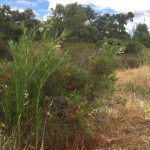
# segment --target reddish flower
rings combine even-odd
[[[72,83],[68,83],[67,86],[67,90],[70,91],[70,92],[75,90],[75,88],[73,84]]]

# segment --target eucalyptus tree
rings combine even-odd
[[[141,23],[139,24],[138,24],[134,32],[133,38],[138,41],[142,43],[147,47],[150,47],[150,34],[148,30],[148,26],[144,23],[143,24]]]

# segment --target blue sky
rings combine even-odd
[[[22,11],[26,9],[30,8],[34,10],[34,12],[38,18],[43,19],[43,17],[49,13],[49,2],[46,0],[0,0],[0,4],[7,4],[11,6],[13,10],[14,9],[20,9],[18,10]]]
[[[80,4],[85,5],[89,5],[97,12],[110,13],[110,14],[123,12],[124,13],[131,11],[135,14],[134,21],[132,24],[130,21],[126,27],[127,31],[130,32],[135,25],[139,23],[143,23],[143,22],[147,24],[150,30],[150,8],[149,3],[148,5],[149,0],[0,0],[0,4],[7,4],[11,6],[13,10],[14,9],[17,9],[21,11],[26,10],[24,9],[30,8],[34,10],[34,12],[38,18],[42,20],[46,20],[51,8],[55,8],[56,4],[60,3],[61,4],[65,5],[71,3],[77,2]]]

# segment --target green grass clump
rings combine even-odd
[[[29,32],[26,28],[23,28],[23,35],[20,39],[18,43],[11,41],[9,43],[10,49],[12,50],[13,60],[10,64],[9,68],[11,76],[9,83],[6,87],[3,102],[2,102],[4,113],[4,118],[7,129],[11,131],[16,128],[19,136],[27,123],[28,123],[29,119],[33,119],[34,125],[33,129],[35,129],[34,133],[36,138],[36,150],[37,148],[40,127],[41,121],[41,107],[40,105],[43,94],[43,89],[48,77],[52,75],[65,61],[65,56],[58,56],[55,51],[52,47],[53,42],[48,39],[44,33],[41,40],[42,47],[40,53],[36,54],[34,49],[32,49],[32,44],[34,40],[36,32],[34,30]]]

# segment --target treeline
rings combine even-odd
[[[24,21],[25,26],[26,26],[31,29],[32,28],[37,25],[39,25],[40,21],[36,19],[35,20],[35,15],[32,9],[28,9],[22,12],[20,12],[17,10],[13,10],[7,5],[0,5],[0,40],[5,41],[10,40],[8,39],[18,40],[22,32],[20,27],[21,23],[23,23]]]
[[[83,6],[76,3],[72,3],[74,4],[69,4],[65,6],[58,4],[55,9],[52,9],[52,13],[46,23],[50,24],[54,27],[53,31],[56,32],[60,33],[66,28],[71,31],[72,31],[71,37],[79,41],[85,41],[94,42],[98,40],[102,40],[105,37],[115,37],[117,38],[121,36],[128,39],[129,35],[125,29],[125,25],[126,25],[128,21],[132,21],[134,16],[135,15],[131,12],[130,12],[126,14],[119,13],[121,14],[113,14],[115,15],[97,13],[89,6],[83,7]]]
[[[125,40],[130,40],[131,38],[130,34],[126,30],[126,26],[128,22],[132,22],[134,18],[134,14],[131,12],[125,13],[127,14],[121,13],[111,15],[109,14],[97,13],[89,6],[84,6],[77,3],[74,3],[66,5],[57,4],[56,8],[51,10],[51,12],[47,20],[43,22],[37,19],[32,9],[28,9],[21,12],[17,10],[12,10],[10,6],[6,5],[0,5],[0,41],[6,41],[10,39],[17,40],[22,33],[20,26],[24,21],[25,26],[32,30],[33,27],[45,29],[49,35],[55,37],[60,36],[63,31],[67,29],[70,33],[70,37],[66,40],[75,41],[97,42],[102,40],[105,38],[115,38]],[[150,47],[150,34],[148,28],[146,24],[138,24],[134,30],[132,39],[140,42],[146,46],[146,47]],[[39,34],[37,34],[38,38],[39,40]]]

